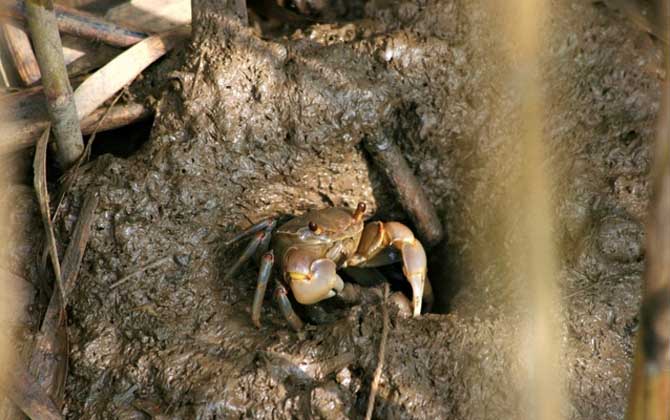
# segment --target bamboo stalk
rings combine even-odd
[[[54,10],[59,30],[64,33],[87,39],[101,42],[118,47],[128,47],[146,38],[146,34],[125,28],[93,15],[60,5],[56,5]],[[27,2],[20,0],[2,0],[0,10],[0,14],[11,17],[18,20],[27,20],[28,4],[35,0],[30,0]]]
[[[79,157],[83,151],[84,146],[72,90],[65,66],[62,50],[62,46],[54,13],[52,0],[27,0],[26,5],[26,10],[30,32],[42,76],[45,95],[47,99],[48,109],[57,146],[56,151],[57,159],[61,167],[65,169],[72,165]]]

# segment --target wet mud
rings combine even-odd
[[[128,159],[104,154],[88,167],[68,200],[57,228],[62,238],[71,233],[86,191],[97,190],[99,204],[77,286],[70,300],[70,358],[66,411],[69,418],[323,418],[361,418],[365,410],[382,327],[378,288],[366,288],[359,304],[338,306],[335,322],[309,326],[299,334],[292,332],[267,293],[260,330],[253,327],[249,313],[254,291],[255,269],[249,265],[234,280],[223,282],[223,276],[241,250],[239,246],[226,247],[222,243],[235,232],[264,217],[333,205],[352,207],[364,200],[376,219],[408,221],[383,174],[377,170],[360,142],[383,135],[389,127],[445,227],[447,238],[429,251],[429,274],[438,298],[434,312],[412,320],[392,309],[389,345],[375,412],[377,418],[501,419],[518,417],[520,377],[513,375],[521,362],[512,355],[521,310],[512,304],[518,285],[488,252],[499,237],[500,216],[487,204],[515,185],[492,186],[515,163],[500,158],[501,139],[514,139],[515,94],[496,91],[497,77],[514,67],[499,57],[506,47],[484,2],[448,1],[387,2],[375,0],[360,6],[358,19],[306,26],[285,36],[259,36],[258,29],[243,28],[216,8],[220,2],[200,1],[192,43],[149,75],[169,84],[160,101],[150,140]],[[660,82],[660,49],[652,39],[610,8],[584,1],[556,1],[549,27],[552,41],[546,52],[547,136],[556,173],[556,234],[561,243],[564,334],[570,419],[622,419],[629,380],[644,258],[643,225],[649,195],[647,179]],[[135,272],[124,284],[111,288],[115,282]]]

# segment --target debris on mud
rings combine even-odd
[[[432,202],[447,235],[429,254],[429,275],[438,298],[433,313],[409,319],[390,307],[391,325],[374,414],[378,418],[441,418],[470,419],[516,418],[518,378],[508,375],[523,362],[511,356],[519,315],[510,303],[518,286],[483,250],[499,232],[498,216],[487,204],[505,189],[491,189],[491,178],[504,176],[511,164],[498,156],[499,140],[516,136],[504,130],[517,116],[510,105],[518,99],[492,90],[496,76],[503,72],[495,51],[504,46],[482,1],[434,0],[411,2],[369,1],[336,13],[329,23],[311,22],[285,35],[244,26],[227,16],[215,0],[201,0],[195,3],[192,43],[144,78],[171,82],[160,101],[150,140],[129,159],[104,155],[85,168],[56,227],[63,237],[69,237],[87,192],[97,192],[98,205],[79,280],[69,300],[70,367],[66,393],[66,414],[72,418],[358,418],[364,415],[377,356],[382,322],[377,288],[366,288],[360,303],[337,308],[338,319],[293,333],[274,305],[264,305],[260,330],[255,328],[248,317],[255,286],[255,270],[246,269],[229,282],[221,279],[240,251],[222,244],[231,234],[263,218],[333,205],[351,207],[364,200],[379,219],[411,222],[361,142],[391,133]],[[631,366],[644,256],[642,223],[648,200],[649,151],[658,105],[660,49],[621,16],[595,3],[556,0],[550,30],[553,44],[545,53],[547,92],[552,92],[546,127],[554,162],[564,174],[556,179],[558,235],[562,243],[564,315],[570,419],[623,418]]]

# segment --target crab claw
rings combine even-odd
[[[408,227],[398,222],[373,222],[365,225],[357,252],[347,263],[352,266],[369,267],[376,267],[390,264],[401,260],[403,264],[403,273],[412,289],[413,316],[419,316],[421,312],[424,293],[432,294],[430,286],[426,287],[426,271],[427,258],[423,247]],[[432,301],[432,296],[427,297]]]
[[[397,246],[402,254],[403,264],[403,273],[410,284],[412,289],[413,316],[417,316],[421,314],[422,300],[424,293],[424,289],[426,274],[426,254],[420,242],[416,240],[412,242],[403,242]]]
[[[336,272],[336,265],[332,260],[323,258],[321,259],[312,260],[312,256],[296,249],[292,249],[287,252],[284,266],[285,274],[296,301],[305,305],[309,305],[334,296],[343,289],[344,285],[342,280]]]

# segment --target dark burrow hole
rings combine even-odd
[[[148,141],[153,123],[154,118],[150,118],[116,129],[97,133],[92,147],[91,160],[99,156],[106,154],[111,154],[118,157],[128,158],[141,148],[142,145]],[[84,140],[88,143],[90,136]]]

